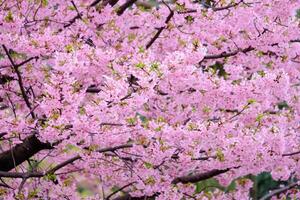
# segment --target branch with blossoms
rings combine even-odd
[[[173,193],[196,200],[198,194],[189,194],[185,188],[197,182],[220,176],[229,181],[250,171],[268,170],[277,173],[275,166],[277,161],[287,159],[293,171],[283,175],[295,176],[298,154],[297,147],[298,91],[295,85],[299,77],[296,64],[298,52],[297,42],[298,32],[295,28],[298,24],[289,18],[294,8],[287,1],[264,1],[248,3],[244,0],[233,1],[229,3],[219,1],[186,2],[182,4],[159,4],[167,7],[161,14],[159,8],[153,9],[141,6],[137,0],[95,0],[85,1],[77,0],[64,3],[50,1],[2,3],[0,28],[2,40],[0,86],[2,87],[0,101],[0,123],[3,128],[0,134],[0,186],[11,194],[15,188],[21,196],[24,187],[28,193],[38,182],[41,188],[38,192],[45,198],[51,195],[57,195],[57,199],[67,196],[63,191],[70,190],[67,186],[55,191],[60,185],[60,180],[50,180],[56,185],[53,190],[41,178],[59,177],[64,181],[78,174],[82,177],[95,177],[103,186],[103,199],[154,199],[161,195],[172,200]],[[282,100],[287,101],[291,109],[277,110],[276,103]],[[221,65],[206,66],[213,71],[194,68],[199,64],[209,64],[211,60]],[[279,154],[286,144],[291,145],[295,152]],[[250,98],[258,103],[253,106],[241,107]],[[214,72],[227,70],[225,64],[231,67],[224,77]],[[59,158],[74,151],[75,156],[64,159]],[[157,18],[164,21],[160,27],[155,27]],[[78,180],[72,180],[72,186],[78,185]],[[284,191],[272,191],[275,196]],[[239,195],[245,190],[237,188]],[[166,189],[157,187],[166,184]],[[281,10],[283,2],[287,8]],[[48,159],[56,164],[50,165]],[[187,15],[199,11],[196,15]],[[219,192],[226,197],[227,193]],[[207,43],[200,47],[201,42]],[[252,3],[262,4],[257,6]]]
[[[205,4],[204,7],[212,9],[212,11],[216,12],[221,11],[228,10],[228,11],[232,8],[234,8],[240,5],[241,4],[245,4],[243,5],[249,6],[254,3],[247,3],[243,1],[245,0],[241,0],[238,2],[232,2],[225,6],[221,6],[219,7],[217,6],[217,2],[210,6]],[[178,11],[178,14],[186,14],[191,13],[195,13],[198,11],[195,9],[189,9],[182,11]],[[197,0],[196,2],[198,2]]]
[[[238,49],[234,51],[230,52],[223,52],[219,54],[212,55],[208,55],[204,56],[204,57],[199,63],[200,65],[203,61],[210,60],[218,59],[222,58],[226,58],[230,57],[235,56],[240,53],[244,53],[245,54],[254,50],[256,49],[252,47],[250,45],[249,47],[242,49]]]
[[[168,4],[163,1],[162,1],[167,8],[168,8],[170,13],[169,14],[166,19],[165,22],[166,25],[159,28],[154,36],[146,45],[146,49],[150,48],[154,42],[158,39],[163,30],[167,27],[169,22],[172,18],[174,16],[174,12],[170,7]]]
[[[68,165],[81,158],[79,155],[76,156],[59,164],[49,170],[45,172],[27,172],[23,173],[19,172],[14,172],[0,171],[0,177],[11,178],[20,178],[24,179],[33,178],[38,178],[46,176],[50,174],[53,174],[60,169]]]
[[[266,200],[270,199],[275,196],[278,195],[279,195],[288,191],[294,188],[299,186],[299,183],[298,182],[294,182],[289,184],[288,185],[281,188],[270,191],[270,192],[258,200]]]
[[[3,48],[12,65],[12,69],[13,69],[17,76],[17,80],[19,85],[22,96],[28,108],[33,119],[35,118],[35,115],[33,111],[32,112],[32,107],[28,97],[26,93],[25,88],[23,83],[23,79],[21,74],[18,68],[19,67],[22,65],[23,65],[35,58],[36,60],[37,58],[38,57],[31,58],[27,60],[22,62],[19,64],[15,64],[12,57],[11,56],[8,49],[7,49],[5,45],[2,45]]]
[[[231,169],[229,168],[221,170],[215,169],[204,173],[200,173],[184,176],[178,177],[172,180],[172,184],[176,184],[181,183],[185,184],[190,183],[196,183],[200,181],[208,179],[221,174],[228,172]]]

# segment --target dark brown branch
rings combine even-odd
[[[18,144],[14,147],[0,154],[0,170],[3,171],[9,171],[25,161],[40,151],[44,149],[49,149],[53,148],[50,144],[44,143],[38,140],[38,138],[34,135],[30,135],[20,144]]]
[[[102,1],[101,5],[104,6],[108,5],[106,4],[111,4],[109,5],[113,6],[119,1],[117,0],[104,0],[106,1],[100,0],[96,0],[92,2],[89,6],[90,7],[94,7],[100,3]],[[65,26],[64,24],[64,28],[70,27],[71,25],[75,23],[77,19],[81,19],[82,15],[78,10],[76,6],[73,1],[71,1],[72,5],[73,5],[77,12],[77,15],[70,20]],[[125,9],[121,12],[123,13],[127,8],[128,7],[124,8],[121,9]],[[60,29],[59,32],[63,30],[61,29]],[[128,8],[130,6],[129,4]],[[132,5],[134,2],[131,4]],[[123,5],[124,6],[126,3]]]
[[[256,49],[250,46],[244,49],[239,49],[232,52],[224,52],[220,54],[212,55],[208,55],[204,56],[203,60],[201,62],[204,60],[217,59],[221,58],[225,58],[237,55],[239,53],[246,53],[254,50]]]
[[[186,9],[188,10],[178,11],[176,12],[179,14],[184,14],[195,13],[198,11],[195,9]]]
[[[76,22],[77,19],[82,19],[82,13],[80,13],[77,7],[74,2],[75,1],[71,1],[72,5],[76,11],[77,13],[77,15],[72,18],[72,19],[68,21],[69,22],[62,27],[66,28],[69,27]],[[63,30],[61,29],[58,31],[60,32]]]
[[[102,90],[101,89],[94,87],[88,87],[86,91],[88,93],[98,93]]]
[[[226,6],[220,7],[211,7],[213,11],[218,12],[216,11],[229,10],[231,8],[235,7],[242,3],[244,3],[243,0],[240,1],[236,3],[231,3]],[[176,13],[180,14],[184,14],[195,13],[198,11],[195,9],[188,9],[183,11],[179,11]]]
[[[104,122],[99,124],[101,125],[99,126],[123,126],[126,124],[117,123]]]
[[[40,58],[37,56],[33,57],[31,57],[24,61],[18,64],[15,65],[18,67],[19,67],[26,64],[27,63],[34,59],[36,60]],[[1,66],[0,68],[7,68],[12,66],[10,65],[4,65],[6,66]]]
[[[3,187],[12,189],[9,185],[1,183],[0,182],[0,187]]]
[[[64,28],[66,28],[70,26],[75,23],[77,19],[82,19],[82,15],[79,11],[77,7],[73,1],[71,1],[72,5],[75,9],[77,13],[77,15],[70,20],[65,26],[64,24]]]
[[[133,146],[132,144],[125,144],[123,145],[116,146],[114,147],[110,147],[104,148],[97,150],[97,152],[102,153],[110,151],[115,151],[121,149],[134,147]]]
[[[77,160],[81,159],[82,158],[78,155],[74,157],[61,163],[57,165],[53,168],[46,172],[46,174],[52,174],[58,170],[66,166],[67,165],[72,163]]]
[[[20,178],[25,179],[33,177],[43,177],[44,175],[43,173],[39,172],[27,172],[23,173],[17,172],[12,172],[0,171],[0,177],[11,178]]]
[[[295,155],[300,154],[300,151],[297,151],[295,152],[282,154],[282,156],[291,156]]]
[[[26,104],[30,111],[30,113],[33,119],[35,118],[35,115],[33,111],[32,112],[31,102],[30,104],[29,99],[25,91],[25,90],[22,77],[17,65],[14,62],[8,50],[5,45],[2,45],[3,48],[11,63],[16,74],[17,74],[18,82],[21,92],[23,98]]]
[[[103,6],[106,6],[108,4],[113,7],[119,0],[107,0],[103,2]]]
[[[214,11],[218,11],[227,10],[234,7],[238,6],[239,4],[243,2],[243,0],[240,1],[236,3],[230,3],[229,5],[222,7],[212,7],[213,12]]]
[[[41,150],[46,149],[52,149],[53,147],[49,144],[40,142],[35,135],[31,135],[25,139],[23,143],[17,145],[11,149],[4,152],[0,154],[0,177],[22,178],[37,177],[41,177],[47,174],[52,174],[56,171],[69,164],[82,158],[78,155],[56,166],[45,173],[36,172],[20,173],[10,172],[6,173],[28,159],[35,154]],[[120,149],[129,148],[133,146],[132,144],[124,144],[126,145],[121,145],[113,147],[109,147],[97,150],[97,152],[102,153],[110,151],[115,151]]]
[[[0,134],[0,138],[5,137],[3,136],[7,135],[7,132],[3,132],[1,133]]]
[[[297,184],[299,183],[292,183],[282,188],[277,189],[272,191],[266,195],[259,199],[260,200],[265,200],[269,199],[274,196],[277,195],[278,195],[287,191],[299,185]]]
[[[159,28],[158,30],[152,39],[147,43],[146,48],[147,49],[151,47],[152,45],[158,38],[162,32],[167,26],[167,25],[171,19],[174,15],[174,11],[165,3],[165,4],[168,8],[170,12],[165,21],[165,23],[166,25]]]
[[[165,26],[164,27],[160,27],[159,29],[151,40],[147,43],[146,48],[146,49],[150,48],[152,44],[156,41],[163,30],[164,30]]]
[[[203,173],[194,174],[185,176],[178,177],[172,180],[171,184],[184,183],[182,184],[190,183],[194,183],[211,178],[218,175],[228,172],[231,169],[229,168],[221,170],[216,169]]]
[[[20,67],[20,66],[24,65],[34,59],[36,60],[40,57],[36,56],[35,57],[31,57],[24,61],[18,64],[16,64],[16,67]]]
[[[114,195],[121,191],[124,191],[122,190],[134,184],[136,182],[132,182],[128,184],[127,184],[120,188],[108,195],[105,199],[108,200]]]
[[[37,178],[45,176],[49,174],[53,174],[58,170],[68,165],[81,158],[79,155],[76,156],[68,160],[63,162],[63,163],[57,165],[53,168],[44,173],[45,172],[26,172],[24,173],[14,172],[0,171],[0,177],[13,178],[20,178],[24,179],[31,178]]]
[[[300,41],[300,39],[293,39],[295,40],[290,40],[291,43],[299,43]]]
[[[211,159],[215,159],[218,157],[216,156],[206,156],[204,157],[192,158],[192,160],[198,160],[202,161]]]
[[[125,194],[125,195],[114,198],[113,200],[152,200],[156,198],[159,194],[160,193],[156,193],[151,196],[147,196],[133,197],[130,195],[129,194]]]
[[[123,14],[126,9],[134,4],[137,0],[129,0],[127,1],[122,5],[118,8],[117,15],[119,16]]]
[[[95,6],[103,0],[96,0],[92,2],[89,7],[94,7]]]
[[[11,76],[3,74],[4,75],[0,74],[0,85],[6,84],[7,83],[13,80],[15,80],[15,78]]]
[[[81,14],[77,14],[76,16],[71,19],[68,23],[69,24],[67,24],[62,27],[66,28],[69,27],[76,22],[76,20],[81,18]],[[59,31],[59,32],[63,30],[62,29],[60,30]]]
[[[103,6],[103,7],[107,5],[108,4],[113,7],[119,0],[103,0],[105,1],[100,0],[96,0],[90,4],[90,8],[91,7],[95,6],[102,1],[101,6]]]

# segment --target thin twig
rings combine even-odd
[[[126,188],[134,184],[135,183],[137,182],[132,182],[128,184],[127,184],[120,188],[108,195],[105,199],[108,200],[114,195]]]
[[[300,154],[300,151],[297,151],[295,152],[282,154],[282,156],[291,156],[295,155]]]
[[[29,109],[31,112],[30,113],[33,119],[35,119],[35,115],[34,112],[31,111],[32,109],[31,104],[29,101],[29,99],[25,91],[23,80],[20,72],[17,65],[14,62],[8,50],[5,45],[2,45],[3,48],[11,63],[15,72],[16,73],[18,78],[18,82],[21,92],[23,98],[26,104]]]

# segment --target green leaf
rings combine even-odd
[[[38,192],[38,191],[39,190],[35,189],[31,191],[29,191],[28,195],[28,199],[32,199],[37,198]]]
[[[267,74],[262,70],[256,72],[262,77],[263,77]]]
[[[144,123],[146,123],[148,120],[146,117],[138,113],[135,115],[138,116],[140,120]]]
[[[74,51],[74,46],[71,44],[69,44],[65,46],[65,49],[67,53],[75,52]]]
[[[219,189],[223,191],[223,190],[227,189],[225,187],[221,186],[217,180],[213,178],[212,178],[196,183],[196,193],[205,192],[214,191],[215,189]]]
[[[126,122],[130,125],[135,125],[135,124],[137,121],[136,117],[130,117],[126,119]]]
[[[42,6],[45,7],[48,5],[48,0],[42,0]]]
[[[185,19],[187,23],[188,24],[192,24],[194,21],[194,17],[193,17],[190,15],[189,15],[185,17]]]
[[[254,182],[253,186],[250,191],[250,196],[254,199],[259,199],[265,195],[271,190],[273,190],[279,187],[280,184],[284,184],[284,182],[282,181],[277,181],[273,180],[271,174],[268,172],[262,172],[256,176],[250,175],[249,178]]]
[[[256,117],[256,121],[259,122],[261,122],[262,118],[263,120],[264,115],[265,114],[261,113],[257,115],[259,116]]]
[[[207,67],[208,68],[202,71],[207,72],[211,71],[215,76],[215,74],[220,77],[224,77],[222,78],[227,79],[228,75],[230,75],[230,74],[226,72],[224,68],[224,64],[219,62],[216,62],[216,63],[212,65]]]
[[[83,197],[87,197],[93,195],[93,192],[86,187],[85,187],[81,185],[77,187],[77,192],[80,193],[81,196]]]
[[[81,115],[85,115],[86,113],[86,109],[84,107],[80,107],[79,110],[79,114]]]
[[[46,177],[47,180],[52,181],[56,181],[57,179],[55,174],[47,174]]]
[[[224,154],[221,149],[217,149],[216,154],[217,159],[222,162],[226,161],[225,160],[225,158]]]
[[[11,23],[9,22],[14,22],[14,20],[12,12],[9,10],[7,15],[6,15],[4,19],[6,21],[4,22]]]
[[[256,100],[254,99],[248,99],[247,103],[250,104],[256,103]]]
[[[279,102],[278,105],[277,103],[278,109],[283,110],[284,109],[288,109],[289,107],[286,101],[281,101],[283,102]]]
[[[135,67],[140,68],[138,69],[143,69],[146,65],[144,63],[140,62],[136,64]]]
[[[300,19],[300,9],[297,9],[296,12],[296,18]]]
[[[153,165],[152,164],[148,162],[144,162],[145,167],[148,169],[154,168],[153,167]]]

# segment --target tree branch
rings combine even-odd
[[[169,22],[174,15],[174,11],[164,2],[163,2],[168,8],[170,12],[165,21],[165,23],[166,25],[159,28],[158,30],[152,39],[147,43],[146,48],[147,49],[151,47],[152,45],[158,38],[162,32],[166,27]]]
[[[117,15],[120,16],[122,15],[127,8],[134,4],[137,0],[129,0],[127,1],[122,5],[118,8]]]
[[[114,198],[113,200],[152,200],[156,198],[159,194],[160,193],[156,193],[150,196],[146,196],[134,197],[130,196],[132,195],[126,194],[125,195]]]
[[[122,145],[112,147],[108,147],[96,150],[96,152],[101,153],[103,153],[111,151],[111,152],[121,149],[130,148],[134,146],[131,144],[124,144]],[[83,148],[86,149],[86,150],[90,148],[88,147]]]
[[[297,152],[287,153],[281,155],[285,157],[286,156],[291,156],[295,155],[300,154],[300,151],[295,151]]]
[[[205,59],[206,60],[214,59],[225,58],[237,55],[239,53],[245,53],[255,50],[255,48],[254,48],[250,46],[244,49],[239,49],[232,52],[223,52],[220,54],[212,55],[208,55],[204,56],[203,60],[201,61],[202,63]]]
[[[102,90],[96,87],[88,87],[86,91],[88,93],[98,93]]]
[[[40,151],[46,149],[51,149],[53,148],[50,144],[44,143],[38,140],[38,138],[34,134],[25,138],[24,142],[20,144],[18,144],[14,147],[0,154],[0,170],[3,171],[9,171],[25,161]]]
[[[291,189],[299,185],[297,184],[299,183],[292,183],[282,188],[277,189],[272,191],[266,195],[259,199],[260,200],[265,200],[269,199],[274,196],[277,195],[278,195]]]
[[[25,90],[22,77],[20,72],[18,68],[20,65],[19,66],[15,64],[8,50],[5,45],[2,45],[3,48],[11,63],[15,72],[17,75],[18,81],[22,96],[26,104],[30,111],[30,113],[33,119],[35,119],[35,115],[33,111],[32,112],[31,102],[30,104],[29,99],[25,91]],[[23,62],[26,63],[26,61]],[[28,62],[31,60],[27,61]]]
[[[0,177],[13,178],[20,178],[24,179],[31,178],[37,178],[42,177],[49,174],[53,174],[58,170],[66,166],[67,165],[72,163],[77,160],[81,158],[79,155],[76,156],[70,159],[65,161],[62,163],[57,165],[53,168],[44,173],[45,172],[26,172],[24,173],[14,172],[0,171]]]
[[[218,11],[227,10],[233,7],[235,7],[239,5],[241,3],[243,3],[243,0],[238,1],[240,2],[235,3],[231,3],[226,6],[222,7],[212,7],[213,12],[214,11]]]
[[[221,170],[216,169],[203,173],[194,174],[185,176],[178,177],[172,180],[171,184],[184,183],[182,184],[190,183],[194,183],[211,178],[218,175],[228,172],[231,169],[229,168]]]
[[[134,184],[136,182],[132,182],[128,184],[127,184],[120,188],[108,195],[105,199],[108,200],[114,195],[121,191],[127,187],[128,187]]]
[[[81,156],[78,155],[74,157],[69,159],[69,160],[64,161],[64,162],[59,164],[53,168],[47,171],[46,174],[52,174],[58,170],[66,166],[67,165],[72,163],[77,160],[81,159]]]

